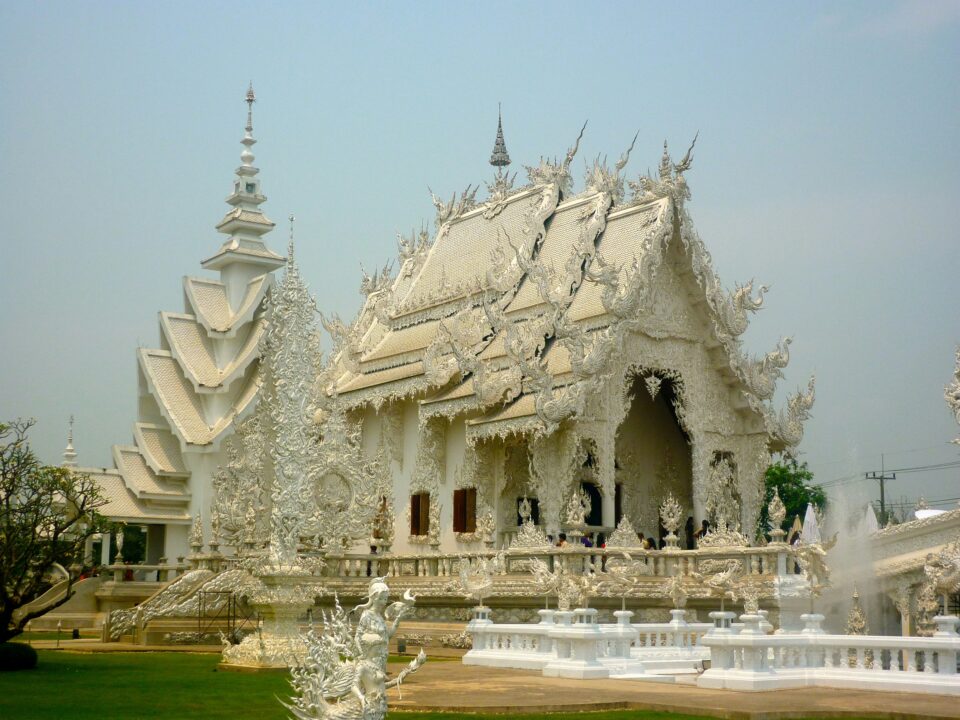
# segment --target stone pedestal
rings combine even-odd
[[[609,677],[610,672],[597,658],[598,646],[602,638],[602,634],[596,622],[597,609],[578,608],[573,614],[568,611],[557,611],[554,618],[559,622],[549,630],[548,635],[553,642],[556,656],[543,668],[543,675],[549,677],[563,677],[581,679]],[[575,614],[577,622],[572,625],[570,621]]]
[[[554,625],[554,617],[555,611],[547,609],[542,609],[537,612],[540,618],[539,625]]]
[[[288,573],[282,569],[258,575],[259,587],[249,595],[249,605],[262,617],[257,631],[247,636],[237,645],[229,645],[224,648],[222,664],[257,669],[280,668],[289,667],[302,661],[306,654],[306,646],[300,634],[299,621],[313,605],[318,589],[312,574],[292,567]]]
[[[670,610],[671,618],[670,624],[674,634],[673,646],[683,648],[690,647],[689,636],[689,626],[685,619],[686,609],[675,608]]]
[[[491,615],[491,610],[488,606],[479,605],[472,608],[472,613],[471,624],[483,624],[487,625],[492,624]]]
[[[613,613],[618,622],[614,625],[615,634],[615,640],[613,644],[614,651],[612,657],[625,659],[629,659],[632,643],[636,641],[639,637],[639,633],[637,629],[633,627],[632,623],[633,611],[619,610]]]
[[[761,610],[763,609],[757,611],[760,616],[762,617],[761,628],[765,634],[769,634],[774,630],[774,626],[770,623],[768,618],[769,614],[769,610]]]
[[[806,613],[801,615],[801,619],[804,623],[804,628],[800,633],[810,635],[819,635],[826,634],[822,627],[822,622],[826,619],[824,615],[817,613]]]
[[[958,634],[958,624],[960,624],[960,617],[953,615],[938,615],[933,618],[934,623],[936,624],[937,628],[933,635],[935,637],[941,637],[956,638]]]
[[[744,626],[739,633],[741,635],[764,635],[765,633],[762,628],[763,618],[760,614],[744,614],[739,617]]]
[[[735,633],[732,627],[732,622],[736,615],[733,611],[714,611],[709,613],[709,617],[714,623],[714,627],[709,630],[707,634],[712,636],[719,635],[730,635]]]
[[[786,571],[793,569],[794,559],[787,553],[778,553],[778,574],[774,581],[774,592],[779,612],[779,627],[776,634],[799,632],[803,629],[802,615],[809,612],[810,604],[810,590],[809,585],[803,577]]]

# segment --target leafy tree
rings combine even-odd
[[[27,434],[35,421],[16,420],[9,423],[0,423],[0,643],[21,633],[27,622],[66,602],[72,594],[71,579],[62,598],[48,606],[14,613],[41,596],[49,587],[48,575],[58,565],[68,567],[81,560],[85,543],[90,536],[110,529],[110,522],[96,511],[104,504],[95,482],[88,475],[75,473],[66,468],[42,465],[28,444]]]
[[[823,489],[812,484],[813,474],[808,468],[806,462],[800,463],[793,457],[777,462],[768,467],[765,474],[765,493],[758,525],[758,535],[765,536],[768,531],[768,506],[776,490],[786,509],[786,515],[781,529],[788,531],[796,516],[803,518],[808,504],[812,503],[821,510],[825,509],[827,497]]]

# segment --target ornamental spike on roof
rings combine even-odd
[[[493,166],[501,170],[505,167],[509,166],[511,162],[505,143],[502,126],[502,115],[498,106],[498,128],[494,147],[489,162]]]
[[[76,459],[77,455],[73,443],[73,433],[74,417],[71,413],[69,420],[68,438],[66,447],[63,453],[64,462],[62,463],[63,467],[76,467],[77,465]]]
[[[267,248],[261,237],[271,231],[275,225],[260,209],[260,205],[268,199],[262,194],[258,176],[259,170],[254,164],[255,157],[252,148],[257,142],[253,135],[252,107],[256,99],[251,82],[244,97],[248,106],[245,132],[242,140],[241,165],[237,168],[232,193],[225,201],[233,207],[216,226],[218,231],[230,236],[215,255],[202,263],[206,269],[220,269],[230,264],[240,261],[273,269],[283,264],[283,258]]]
[[[252,125],[252,108],[253,104],[256,100],[254,90],[252,86],[252,82],[251,80],[246,96],[246,101],[248,105],[248,109],[247,124],[245,128],[247,133],[252,133],[253,128]]]

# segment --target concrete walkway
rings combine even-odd
[[[586,681],[543,677],[540,672],[465,666],[456,662],[428,662],[416,673],[408,677],[401,688],[402,700],[394,689],[390,694],[390,708],[397,710],[427,710],[466,713],[544,712],[622,709],[638,709],[744,720],[832,717],[901,719],[960,718],[960,704],[955,697],[818,688],[814,691],[803,689],[753,693],[701,689],[692,684],[692,678],[675,684],[605,680]],[[403,666],[390,664],[391,675]]]

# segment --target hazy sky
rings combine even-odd
[[[664,137],[679,155],[699,129],[690,211],[726,285],[754,278],[773,287],[744,340],[753,352],[767,352],[782,333],[795,336],[783,392],[817,374],[817,399],[801,450],[822,483],[872,493],[876,486],[856,479],[872,469],[918,467],[959,461],[958,430],[942,399],[960,337],[957,279],[960,268],[960,1],[935,2],[793,3],[256,3],[0,2],[0,197],[6,210],[0,229],[0,417],[35,416],[34,444],[45,460],[59,463],[71,412],[81,464],[108,465],[110,444],[131,441],[136,395],[135,347],[158,343],[157,311],[182,309],[181,275],[202,273],[198,264],[223,241],[216,231],[239,157],[248,80],[256,87],[255,132],[267,213],[279,224],[269,243],[282,252],[289,212],[297,216],[298,259],[321,307],[351,317],[359,306],[359,265],[379,265],[396,254],[395,234],[433,220],[427,185],[443,196],[492,176],[488,163],[500,100],[513,168],[565,152],[585,118],[590,121],[576,166],[579,189],[585,161],[601,153],[617,157],[640,129],[628,173],[633,177],[657,165]],[[887,491],[894,498],[960,498],[960,466],[900,475]]]

